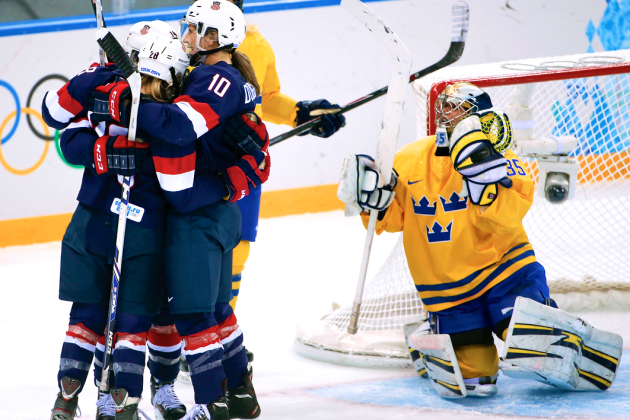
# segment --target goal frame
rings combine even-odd
[[[446,86],[458,82],[469,82],[481,88],[505,86],[534,83],[540,83],[571,79],[617,75],[626,73],[630,73],[630,63],[618,63],[614,64],[576,67],[557,70],[537,71],[533,71],[523,74],[504,75],[496,77],[491,76],[475,77],[469,78],[465,77],[440,81],[433,84],[427,97],[427,135],[434,135],[436,130],[435,109],[433,105],[437,99],[439,94],[444,91]]]

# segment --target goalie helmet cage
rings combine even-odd
[[[562,204],[550,204],[536,192],[534,203],[523,223],[538,260],[545,268],[552,296],[564,310],[628,309],[630,299],[630,131],[630,50],[615,51],[447,68],[412,83],[416,102],[418,139],[435,133],[435,100],[446,85],[456,81],[469,81],[487,91],[496,107],[506,110],[509,104],[531,107],[533,114],[533,139],[552,135],[578,137],[578,148],[569,155],[579,163],[578,184],[574,198]],[[402,331],[403,324],[420,321],[424,312],[408,268],[401,236],[383,266],[366,285],[357,335],[345,333],[350,318],[351,304],[341,307],[334,304],[331,313],[318,321],[297,326],[296,350],[307,357],[347,365],[374,367],[411,366]],[[538,165],[535,158],[520,156],[527,170],[538,184]],[[531,87],[529,95],[519,95],[524,85]],[[527,103],[520,103],[527,96]]]

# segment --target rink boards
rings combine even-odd
[[[518,381],[501,375],[498,381],[499,393],[490,399],[469,398],[454,400],[441,399],[433,389],[429,381],[418,376],[313,389],[306,392],[307,394],[354,403],[405,408],[439,410],[452,410],[473,412],[496,415],[538,417],[543,418],[565,417],[575,418],[630,419],[630,366],[626,363],[621,363],[617,379],[611,388],[604,392],[565,392],[545,385],[527,381]],[[622,360],[629,360],[630,349],[623,352]]]

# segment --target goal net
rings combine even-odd
[[[422,138],[435,133],[435,101],[446,85],[458,81],[470,81],[488,92],[495,107],[506,110],[516,132],[529,133],[534,140],[554,136],[574,136],[578,147],[568,153],[569,159],[579,165],[574,196],[561,204],[550,204],[539,191],[539,161],[546,158],[532,154],[520,156],[538,187],[534,203],[523,223],[539,262],[544,266],[552,296],[561,308],[570,311],[609,309],[628,309],[630,302],[630,76],[630,50],[616,51],[447,68],[412,83],[416,104],[417,136]],[[349,365],[386,367],[410,365],[410,361],[402,332],[403,325],[423,319],[424,312],[408,268],[401,236],[384,265],[366,284],[356,336],[346,333],[351,311],[351,303],[342,307],[333,303],[330,314],[318,321],[298,326],[295,347],[298,352],[311,358]],[[531,120],[519,121],[508,111],[517,107],[530,108]]]

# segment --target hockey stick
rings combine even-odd
[[[391,78],[389,87],[384,89],[388,92],[375,161],[385,185],[389,183],[393,166],[404,105],[406,89],[408,85],[407,77],[411,69],[411,56],[407,48],[398,37],[379,16],[359,0],[341,0],[341,6],[369,29],[387,49],[391,56],[392,68]],[[357,330],[358,319],[374,233],[378,214],[378,210],[371,210],[355,297],[348,330],[349,334],[356,334]]]
[[[409,83],[445,67],[459,60],[463,52],[468,31],[469,19],[469,9],[467,4],[461,0],[452,5],[452,39],[448,50],[445,56],[436,63],[428,67],[413,74],[409,78]],[[287,132],[277,136],[270,140],[270,145],[274,145],[294,136],[309,130],[321,122],[321,118],[316,118],[301,125]],[[337,112],[342,114],[367,103],[386,94],[389,87],[386,86],[365,96],[347,104]]]
[[[106,28],[106,26],[103,15],[102,10],[102,0],[91,0],[92,5],[94,13],[96,18],[97,24],[97,29]],[[106,65],[107,59],[105,53],[102,47],[99,44],[99,59],[100,65]]]
[[[116,247],[114,257],[113,274],[110,295],[110,302],[107,321],[106,338],[101,383],[99,388],[103,392],[109,392],[109,376],[112,363],[112,351],[114,334],[116,329],[116,313],[126,227],[130,190],[130,176],[123,177],[122,192],[116,239]],[[132,105],[128,133],[127,137],[129,141],[135,141],[137,125],[137,118],[141,87],[141,76],[115,37],[105,28],[100,28],[96,34],[97,41],[104,52],[117,66],[129,83],[132,96]]]

